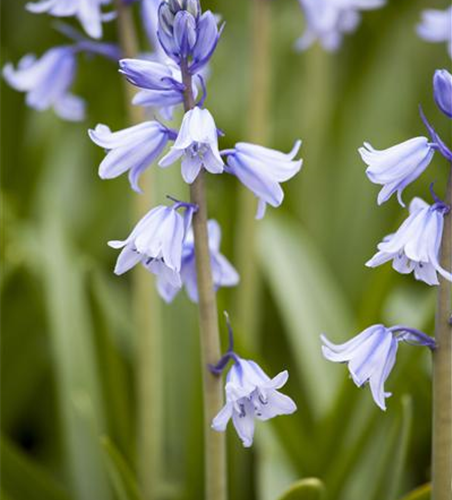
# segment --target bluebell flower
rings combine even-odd
[[[159,59],[162,54],[165,54],[159,40],[157,35],[158,27],[158,10],[162,0],[141,0],[141,17],[144,28],[148,39],[151,45],[154,52]]]
[[[383,150],[376,150],[368,142],[364,143],[364,147],[359,148],[359,152],[363,160],[368,166],[366,173],[370,181],[383,186],[378,196],[378,204],[384,203],[396,192],[400,205],[405,206],[401,198],[403,190],[408,185],[418,178],[429,165],[434,154],[435,146],[424,137],[417,137]]]
[[[410,214],[395,233],[386,237],[378,246],[378,252],[365,264],[369,267],[375,267],[392,260],[394,269],[400,273],[405,274],[414,273],[415,278],[431,285],[439,285],[437,273],[452,282],[452,276],[449,272],[442,268],[439,262],[440,256],[440,247],[442,238],[444,222],[444,215],[450,211],[450,207],[442,202],[438,201],[431,206],[419,198],[414,198],[411,203],[409,209]]]
[[[443,69],[435,71],[433,80],[434,92],[434,98],[436,103],[438,107],[444,114],[450,118],[452,118],[452,75],[447,70]],[[452,22],[451,27],[452,29]]]
[[[39,2],[31,2],[26,5],[27,10],[34,13],[47,13],[56,17],[65,17],[74,16],[78,18],[87,34],[93,38],[98,39],[102,37],[102,21],[106,21],[112,18],[112,14],[103,14],[101,9],[103,5],[111,3],[111,0],[42,0]]]
[[[355,384],[359,387],[369,383],[373,399],[382,410],[386,410],[386,404],[385,399],[392,394],[385,391],[384,385],[394,366],[399,343],[403,342],[414,345],[425,346],[431,349],[436,348],[434,339],[415,329],[400,325],[388,328],[380,324],[371,326],[347,342],[338,345],[331,342],[325,336],[321,334],[322,348],[322,353],[327,360],[342,363],[348,363],[348,369]]]
[[[124,74],[128,81],[140,89],[131,102],[136,105],[167,109],[182,103],[184,87],[180,69],[174,62],[165,56],[164,62],[155,61],[140,59],[124,59],[120,61],[120,72]],[[192,90],[195,98],[198,91],[194,80]]]
[[[304,33],[296,43],[297,50],[304,50],[311,46],[317,39],[320,42],[323,48],[328,51],[336,51],[340,46],[342,41],[343,35],[355,31],[360,21],[360,11],[375,9],[384,5],[385,0],[298,0],[304,13],[306,22],[306,28]]]
[[[215,49],[222,31],[218,30],[217,21],[214,15],[209,10],[202,14],[199,10],[199,3],[195,0],[190,0],[186,2],[163,2],[159,9],[159,23],[158,36],[165,53],[178,64],[187,65],[187,69],[193,74],[197,73],[207,64]]]
[[[224,256],[220,253],[221,229],[216,220],[208,220],[208,231],[209,247],[211,259],[212,280],[215,291],[222,287],[231,287],[237,285],[239,281],[239,276],[236,270]],[[185,239],[183,244],[181,272],[180,273],[183,285],[190,299],[194,302],[198,302],[198,295],[196,265],[194,237],[192,228],[190,228]],[[179,288],[173,286],[162,277],[157,280],[157,286],[160,296],[168,303],[172,301],[179,291]]]
[[[184,116],[178,136],[168,154],[161,159],[159,163],[160,167],[168,167],[182,156],[181,170],[183,179],[190,184],[195,180],[202,167],[214,174],[219,174],[223,172],[224,166],[223,161],[219,153],[218,144],[218,134],[213,117],[207,109],[201,109],[197,107],[186,112]]]
[[[170,207],[159,206],[151,210],[140,220],[126,240],[120,241],[109,241],[109,246],[117,249],[122,248],[114,270],[115,274],[120,275],[126,272],[139,263],[143,264],[149,271],[168,282],[176,288],[182,285],[180,275],[183,243],[191,223],[192,215],[196,209],[194,205],[179,202]],[[180,208],[186,209],[183,216],[176,211]]]
[[[417,34],[423,39],[430,42],[441,43],[446,42],[449,55],[452,59],[452,7],[449,7],[444,10],[430,9],[424,10],[421,15],[421,20],[417,27]]]
[[[289,180],[301,169],[302,160],[294,160],[301,146],[301,141],[296,141],[292,150],[287,154],[261,146],[248,143],[237,143],[234,149],[225,151],[221,154],[227,155],[227,172],[234,175],[250,190],[254,193],[259,200],[256,218],[260,219],[264,216],[267,203],[274,207],[280,206],[285,195],[279,183]]]
[[[234,363],[227,375],[225,388],[226,398],[226,404],[212,421],[212,428],[217,431],[224,432],[231,417],[238,435],[243,443],[244,447],[250,447],[253,441],[255,426],[255,419],[265,421],[277,416],[291,414],[298,408],[291,398],[279,392],[278,389],[284,386],[288,378],[288,372],[284,371],[271,379],[254,361],[246,360],[234,355]]]
[[[92,141],[107,151],[107,155],[100,165],[99,170],[99,176],[103,179],[110,179],[115,178],[128,171],[130,185],[136,192],[141,192],[138,184],[140,175],[144,172],[161,153],[170,139],[174,137],[175,133],[156,121],[148,121],[113,133],[106,125],[100,124],[94,129],[89,130],[89,135]]]
[[[26,102],[28,106],[40,111],[52,108],[58,116],[66,120],[75,121],[83,120],[85,113],[85,104],[83,100],[69,92],[75,76],[76,68],[76,59],[75,54],[78,49],[72,46],[58,46],[47,51],[39,60],[33,55],[26,55],[20,60],[16,70],[9,62],[3,69],[3,75],[8,84],[18,91],[26,92]]]

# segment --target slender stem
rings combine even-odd
[[[452,310],[451,303],[451,283],[441,277],[438,293],[436,320],[436,336],[437,348],[433,354],[433,441],[432,464],[432,500],[452,500],[451,480],[452,476],[452,335],[451,314]],[[447,269],[452,269],[452,216],[450,212],[445,216],[443,237],[441,247],[441,265]],[[451,167],[447,190],[447,203],[452,204],[452,169]]]
[[[259,285],[260,279],[255,251],[256,227],[255,218],[257,203],[256,197],[241,185],[239,195],[238,224],[236,238],[236,245],[237,265],[241,278],[241,282],[236,297],[236,321],[245,335],[245,341],[251,348],[256,348],[258,343],[257,321],[260,316],[257,312],[259,299]],[[251,63],[251,87],[250,91],[248,137],[251,142],[260,143],[265,143],[268,137],[268,117],[270,82],[270,36],[271,4],[270,0],[252,0],[251,25],[252,34]]]
[[[221,353],[216,296],[213,285],[207,226],[207,208],[204,169],[190,187],[190,194],[191,202],[198,205],[198,210],[193,218],[198,292],[199,298],[199,321],[200,327],[204,398],[204,433],[205,493],[206,500],[227,500],[227,494],[226,451],[225,434],[216,432],[211,429],[211,421],[224,404],[222,381],[221,377],[211,373],[208,365],[215,365],[221,357]],[[184,105],[185,111],[192,109],[195,105],[192,90],[192,78],[185,65],[181,64],[182,76],[185,87],[184,98]]]
[[[137,266],[134,271],[133,280],[133,295],[134,317],[137,334],[136,344],[137,366],[137,420],[138,472],[140,488],[145,500],[158,500],[162,473],[161,469],[163,446],[163,419],[162,410],[163,406],[162,383],[162,347],[160,302],[156,292],[152,277],[143,267]],[[124,57],[134,57],[138,52],[138,45],[131,10],[123,1],[117,0],[118,28],[121,50]],[[125,81],[124,87],[129,124],[138,124],[146,119],[143,108],[131,105],[131,101],[134,91],[132,86]],[[140,218],[151,207],[153,199],[152,188],[145,193],[135,197],[133,208],[134,220]],[[151,173],[149,169],[143,176],[143,185],[151,186]]]

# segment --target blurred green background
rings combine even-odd
[[[414,29],[423,8],[446,8],[447,1],[391,0],[385,8],[366,13],[357,34],[347,37],[338,54],[327,54],[317,46],[299,55],[292,46],[303,29],[303,17],[296,0],[272,1],[271,96],[268,146],[289,151],[295,138],[302,138],[303,171],[285,186],[286,200],[280,210],[269,209],[266,218],[258,223],[255,253],[263,279],[258,317],[260,353],[246,347],[240,324],[235,330],[244,354],[258,359],[272,376],[287,367],[292,375],[284,391],[298,402],[298,413],[258,425],[255,448],[244,450],[233,430],[228,429],[231,500],[275,500],[294,480],[315,476],[324,481],[328,500],[395,500],[429,480],[431,416],[431,361],[427,351],[404,345],[399,351],[397,364],[386,386],[392,394],[385,414],[372,403],[369,390],[358,390],[348,378],[346,367],[330,364],[321,358],[319,334],[325,331],[334,342],[344,341],[372,323],[407,324],[432,334],[436,291],[392,271],[389,265],[373,271],[364,266],[382,236],[394,230],[406,215],[394,199],[379,209],[376,204],[377,187],[368,182],[357,149],[365,139],[382,149],[425,132],[417,110],[419,102],[444,139],[450,138],[447,120],[434,106],[431,83],[434,70],[451,65],[443,45],[425,43],[417,37]],[[88,100],[88,118],[80,125],[61,121],[50,112],[38,113],[24,106],[24,97],[2,83],[2,225],[1,476],[2,500],[126,500],[142,498],[136,490],[137,338],[132,315],[131,276],[115,277],[112,272],[117,253],[106,246],[107,240],[124,238],[137,217],[132,213],[133,195],[125,178],[102,182],[96,172],[104,153],[89,141],[86,129],[100,122],[117,129],[126,126],[122,81],[112,62],[81,57],[74,91]],[[198,500],[202,497],[202,444],[201,381],[196,309],[181,293],[172,306],[163,305],[163,343],[159,361],[163,369],[161,415],[156,432],[160,438],[161,499]],[[222,14],[227,25],[213,61],[207,105],[226,134],[221,146],[225,148],[246,137],[250,87],[250,1],[211,0],[202,6]],[[27,14],[22,1],[2,1],[2,65],[30,52],[38,54],[66,40],[52,29],[52,18]],[[236,181],[226,176],[209,178],[209,211],[223,226],[222,252],[234,262],[234,234],[239,216]],[[428,199],[428,184],[434,180],[441,196],[447,169],[438,156],[421,179],[405,191],[405,201],[418,194]],[[188,197],[177,167],[154,174],[160,201],[167,192],[182,199]],[[219,308],[232,310],[236,289],[219,291]],[[115,40],[115,23],[106,26],[106,39]]]

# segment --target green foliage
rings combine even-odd
[[[322,500],[324,497],[325,489],[323,483],[319,479],[313,478],[308,478],[299,481],[289,487],[289,489],[277,500]]]
[[[431,484],[426,484],[414,490],[407,495],[402,498],[401,500],[430,500],[431,496]]]
[[[286,196],[283,206],[258,223],[258,261],[263,273],[260,342],[262,351],[245,353],[260,360],[272,376],[286,367],[291,375],[285,391],[297,401],[298,413],[257,425],[255,449],[244,451],[233,432],[229,431],[231,486],[235,500],[307,499],[324,488],[324,500],[393,500],[414,489],[404,500],[427,500],[429,487],[414,488],[429,481],[430,411],[430,365],[428,353],[406,345],[386,386],[392,394],[385,414],[373,405],[368,389],[358,390],[349,379],[346,367],[327,363],[320,355],[319,333],[325,332],[334,341],[341,342],[373,323],[405,322],[429,332],[434,316],[434,291],[389,269],[369,270],[363,266],[382,236],[392,231],[405,214],[396,203],[376,207],[377,187],[368,182],[356,150],[365,139],[382,148],[425,132],[416,111],[419,101],[440,132],[448,126],[433,105],[430,80],[434,69],[448,65],[445,47],[420,41],[413,30],[425,2],[409,0],[390,1],[383,10],[366,13],[358,33],[347,38],[341,52],[329,56],[316,47],[301,55],[291,49],[304,24],[296,0],[273,2],[271,137],[268,146],[288,150],[294,138],[303,137],[304,168],[296,179],[284,185]],[[137,485],[137,447],[136,348],[139,332],[134,331],[131,298],[131,278],[112,275],[116,253],[105,246],[108,240],[126,236],[133,223],[131,194],[126,179],[100,182],[96,170],[103,153],[90,143],[85,130],[101,121],[115,129],[125,126],[121,79],[111,62],[81,59],[76,90],[89,100],[89,117],[83,125],[61,122],[50,113],[37,113],[25,107],[23,96],[2,85],[2,257],[1,446],[2,500],[139,500]],[[169,500],[199,500],[202,496],[202,398],[196,308],[180,295],[171,306],[163,305],[162,386],[162,417],[157,428],[161,441],[162,496]],[[246,136],[244,117],[249,93],[249,2],[205,1],[228,22],[211,69],[208,105],[226,135],[222,144],[227,148]],[[39,53],[64,39],[50,30],[50,18],[25,13],[22,2],[3,2],[3,63],[29,52]],[[210,215],[220,221],[224,230],[222,249],[233,262],[233,234],[238,217],[234,179],[224,176],[209,177]],[[176,167],[157,173],[159,201],[168,193],[183,200],[188,195]],[[446,175],[435,161],[417,184],[406,191],[406,202],[414,195],[426,196],[428,185],[435,178],[439,187]],[[231,309],[233,290],[219,292],[220,309]],[[107,39],[114,38],[114,22],[106,27]],[[435,7],[445,7],[448,2],[437,0]]]

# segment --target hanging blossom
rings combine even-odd
[[[329,341],[325,335],[321,335],[322,347],[322,353],[326,359],[333,362],[346,363],[354,383],[359,387],[369,383],[372,396],[375,402],[382,410],[386,410],[386,398],[392,394],[385,391],[384,385],[394,366],[399,343],[403,342],[413,345],[429,347],[432,351],[436,347],[435,340],[431,337],[418,330],[405,326],[399,325],[388,328],[380,324],[371,326],[347,342],[340,344],[335,344]]]
[[[26,5],[27,10],[33,13],[47,13],[56,17],[69,17],[73,16],[77,17],[87,34],[92,38],[99,39],[102,37],[102,22],[110,20],[114,17],[114,13],[102,14],[102,6],[110,4],[112,0],[42,0],[39,2],[31,2]]]
[[[440,251],[444,222],[444,215],[450,211],[450,206],[437,199],[433,205],[428,204],[420,198],[414,198],[411,203],[409,209],[409,216],[395,233],[386,237],[378,246],[378,252],[365,264],[369,267],[375,267],[392,260],[394,270],[405,275],[413,272],[416,279],[431,285],[439,285],[437,273],[452,282],[452,276],[450,272],[442,268],[439,262],[440,256]]]
[[[435,71],[433,80],[434,92],[434,98],[437,105],[440,110],[448,117],[452,119],[452,75],[447,70],[444,69]],[[451,26],[452,29],[452,23]]]
[[[429,42],[440,43],[446,43],[449,55],[452,59],[452,6],[444,10],[428,9],[421,12],[421,20],[416,29],[419,36],[423,39]]]
[[[323,48],[328,51],[336,51],[341,45],[344,34],[353,33],[359,24],[361,17],[360,11],[376,9],[381,7],[385,4],[385,0],[299,0],[300,5],[304,13],[306,24],[306,28],[304,34],[300,37],[296,43],[297,50],[305,50],[311,46],[317,39],[320,42]]]
[[[294,160],[301,146],[301,141],[296,141],[292,151],[287,154],[261,146],[247,143],[237,143],[234,149],[222,151],[222,155],[227,156],[227,172],[234,175],[249,189],[255,194],[259,201],[256,218],[261,219],[265,214],[267,204],[276,207],[281,206],[284,196],[280,183],[288,180],[301,170],[302,160]]]
[[[208,231],[209,247],[211,263],[212,279],[215,291],[222,287],[229,287],[236,286],[239,281],[239,275],[235,269],[226,258],[220,253],[221,229],[217,221],[213,220],[208,220]],[[190,299],[194,302],[198,302],[197,274],[196,270],[195,247],[194,241],[193,228],[191,227],[188,232],[183,244],[181,269],[180,274],[183,285]],[[172,286],[172,284],[164,280],[164,277],[160,277],[157,281],[157,286],[160,296],[168,303],[172,301],[180,290],[180,288]]]
[[[117,60],[119,54],[116,46],[112,44],[94,42],[80,38],[75,44],[54,47],[46,52],[38,59],[32,54],[25,55],[19,62],[16,69],[10,62],[3,67],[3,77],[11,87],[18,91],[26,93],[26,104],[35,110],[42,111],[52,108],[60,118],[70,121],[82,121],[85,116],[85,101],[81,98],[72,94],[70,90],[76,75],[77,61],[76,56],[81,52],[100,55],[109,59]]]
[[[197,209],[196,205],[177,201],[171,207],[159,206],[151,210],[140,220],[126,240],[108,242],[109,246],[117,249],[122,248],[114,270],[115,274],[120,275],[126,272],[139,263],[143,264],[147,270],[168,282],[174,287],[180,288],[182,284],[180,277],[183,243],[190,227],[193,214]],[[184,215],[179,214],[177,209],[184,209]]]
[[[218,147],[218,132],[213,117],[207,109],[201,109],[196,107],[185,113],[179,133],[175,142],[168,154],[160,160],[159,166],[164,167],[168,167],[177,160],[182,157],[181,168],[183,179],[189,184],[193,183],[196,178],[203,167],[212,174],[219,174],[223,172],[224,166]]]
[[[155,121],[148,121],[113,133],[106,125],[100,124],[88,132],[93,142],[107,151],[107,155],[99,167],[99,176],[103,179],[110,179],[115,178],[128,171],[131,188],[141,193],[138,183],[141,175],[154,161],[162,152],[169,140],[175,140],[176,132]]]
[[[231,417],[238,435],[242,441],[244,447],[250,447],[253,442],[256,419],[264,421],[268,420],[279,415],[293,414],[297,409],[296,405],[292,399],[278,391],[287,382],[289,374],[286,370],[271,378],[266,374],[258,364],[253,361],[240,358],[233,350],[233,336],[227,315],[230,343],[228,351],[215,366],[210,367],[213,374],[220,375],[230,361],[234,362],[226,377],[225,393],[226,397],[226,403],[212,421],[212,427],[215,431],[224,432]]]
[[[396,192],[400,205],[405,206],[402,200],[402,194],[404,189],[421,175],[430,163],[434,154],[436,146],[425,137],[417,137],[383,150],[376,150],[369,143],[365,142],[363,147],[358,150],[363,160],[368,166],[366,173],[370,181],[383,186],[378,196],[378,204],[384,203]]]

